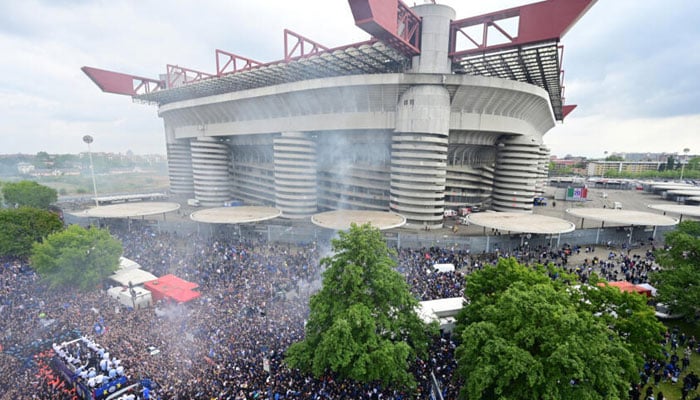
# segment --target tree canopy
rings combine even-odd
[[[0,209],[0,256],[6,256],[23,258],[30,255],[33,243],[41,241],[45,237],[50,234],[63,229],[63,223],[57,215],[48,211],[30,207],[19,207],[21,208],[4,209]]]
[[[49,205],[57,200],[57,190],[39,184],[33,181],[26,180],[14,183],[9,182],[4,184],[2,188],[3,195],[5,202],[8,206],[27,206],[42,209],[48,209]]]
[[[568,276],[550,266],[530,268],[519,264],[515,259],[501,259],[496,265],[468,275],[465,294],[469,302],[458,316],[456,333],[460,343],[456,350],[458,368],[455,374],[466,382],[460,394],[461,399],[618,399],[626,398],[630,382],[635,380],[642,365],[640,352],[633,347],[640,344],[652,351],[660,336],[662,329],[642,299],[617,297],[612,288],[588,289],[598,293],[598,298],[588,300],[586,292],[568,283]],[[628,325],[637,318],[643,320],[646,327],[639,332]],[[610,309],[617,309],[622,316],[611,325],[613,318]],[[625,310],[639,307],[639,314],[632,317]],[[636,336],[632,340],[627,332],[633,332]]]
[[[286,361],[290,366],[319,377],[331,371],[341,378],[348,378],[361,382],[379,381],[397,387],[415,387],[415,380],[409,372],[409,364],[418,355],[426,355],[430,332],[437,329],[434,325],[425,325],[416,313],[417,301],[411,294],[404,277],[393,269],[395,264],[379,230],[367,224],[359,227],[354,223],[348,232],[339,232],[339,238],[332,241],[333,255],[322,259],[321,264],[327,268],[323,274],[323,288],[310,299],[310,315],[305,329],[306,335],[305,339],[290,346],[286,354]]]
[[[94,289],[106,278],[118,269],[120,257],[123,251],[121,243],[110,235],[108,230],[91,227],[86,229],[77,225],[72,225],[63,231],[51,234],[41,243],[34,243],[30,261],[41,277],[53,287],[71,288],[86,291]]]
[[[679,224],[677,229],[667,234],[665,238],[666,248],[657,250],[655,254],[657,263],[662,267],[660,271],[650,274],[650,280],[658,288],[658,300],[666,304],[673,313],[681,314],[689,321],[698,322],[696,318],[700,312],[700,223],[693,221],[684,221]]]

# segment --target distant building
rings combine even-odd
[[[21,162],[17,164],[17,169],[20,174],[30,174],[35,170],[35,166],[32,164],[24,162]]]
[[[666,162],[656,161],[642,161],[638,162],[624,161],[594,161],[588,163],[587,174],[589,176],[605,176],[606,172],[627,173],[640,173],[646,171],[658,171],[662,165],[666,165]]]

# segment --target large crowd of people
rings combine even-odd
[[[398,399],[427,398],[433,374],[447,399],[455,398],[461,383],[453,378],[455,341],[447,334],[436,337],[426,358],[414,361],[413,372],[419,387],[410,391],[385,388],[380,384],[361,384],[337,379],[332,374],[316,379],[289,368],[283,362],[284,351],[293,343],[303,338],[305,320],[308,316],[308,297],[321,285],[319,258],[328,255],[316,243],[295,245],[240,239],[203,239],[133,227],[112,232],[123,244],[125,255],[156,276],[172,273],[200,285],[201,298],[182,305],[158,303],[152,308],[133,311],[123,307],[106,295],[107,286],[88,292],[46,288],[27,264],[17,260],[1,260],[0,265],[0,311],[4,317],[0,321],[0,385],[4,388],[0,399],[66,399],[66,388],[50,384],[48,376],[37,373],[52,344],[82,335],[91,337],[120,359],[125,372],[132,381],[148,377],[155,385],[151,397],[163,399]],[[397,254],[397,270],[403,274],[417,299],[426,300],[463,296],[465,275],[497,260],[498,254],[471,255],[467,250],[434,248],[400,249]],[[579,265],[567,265],[567,256],[582,249],[565,247],[561,249],[525,248],[509,253],[524,262],[556,262],[584,279],[594,270],[604,275],[642,280],[653,263],[650,253],[642,258],[625,254],[604,260],[591,259]],[[455,264],[456,272],[437,273],[431,267],[437,262]]]

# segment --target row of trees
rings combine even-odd
[[[502,259],[495,265],[470,274],[466,279],[465,305],[457,318],[456,380],[463,383],[460,395],[461,399],[627,399],[630,382],[636,382],[646,357],[663,357],[659,342],[665,329],[643,296],[622,291],[594,278],[586,285],[577,285],[574,277],[552,266],[527,267],[512,259]],[[367,225],[353,227],[333,241],[334,255],[321,260],[327,268],[323,276],[323,288],[311,298],[309,321],[306,326],[306,339],[289,347],[285,361],[292,367],[320,377],[332,370],[338,377],[402,387],[412,387],[416,383],[408,371],[416,356],[425,356],[425,341],[436,334],[436,326],[422,324],[415,315],[416,300],[411,297],[403,277],[393,269],[395,256],[386,246],[378,230]],[[700,225],[687,221],[666,238],[671,248],[657,253],[664,270],[654,276],[663,299],[683,308],[686,316],[694,318],[698,314]]]
[[[682,167],[679,161],[670,156],[666,164],[661,164],[659,170],[635,172],[610,170],[605,172],[605,178],[612,178],[643,179],[679,179],[683,171],[683,179],[700,179],[700,157],[695,157],[691,159]],[[552,175],[562,176],[573,175],[576,169],[582,169],[586,168],[586,161],[580,161],[573,165],[559,165],[553,162],[549,162],[549,173]],[[608,156],[604,161],[624,161],[623,157],[617,156]]]

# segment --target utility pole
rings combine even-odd
[[[88,146],[88,150],[90,166],[92,180],[94,192],[94,198],[96,207],[100,205],[99,204],[97,197],[96,181],[95,178],[93,160],[92,158],[90,145],[93,141],[93,137],[89,135],[85,135],[82,139]]]

